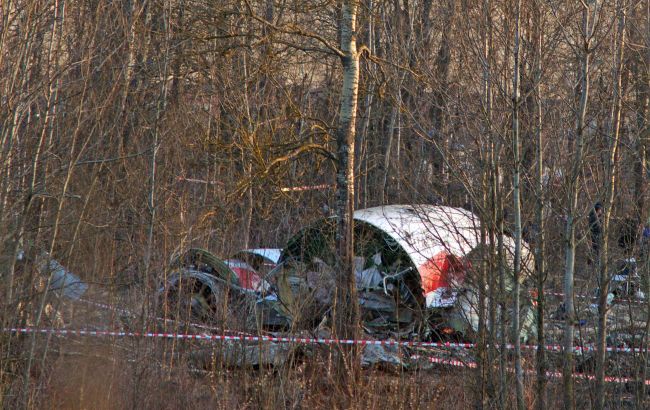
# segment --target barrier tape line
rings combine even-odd
[[[346,340],[328,339],[318,339],[287,337],[245,336],[240,336],[197,334],[162,333],[144,332],[102,331],[77,329],[73,330],[69,329],[47,329],[25,328],[4,328],[3,332],[27,334],[33,333],[48,334],[67,336],[97,336],[120,337],[137,337],[204,340],[241,341],[272,341],[306,343],[313,341],[323,344],[359,344],[363,345],[380,344],[386,344],[393,345],[399,343],[392,341]],[[460,367],[476,368],[478,364],[474,362],[466,362],[458,360],[432,357],[426,357],[427,360],[433,363],[450,365]],[[625,383],[636,380],[633,379],[616,377],[606,377],[604,381],[612,383]],[[591,380],[595,379],[595,375],[574,374],[574,377],[579,377]],[[547,376],[552,377],[560,377],[563,375],[559,372],[546,372]],[[422,356],[412,355],[411,359],[417,359]],[[646,385],[650,385],[650,380],[645,380]],[[450,345],[447,343],[441,344],[436,342],[436,345]]]
[[[164,332],[144,332],[110,331],[79,329],[53,329],[31,328],[4,328],[3,332],[28,334],[29,333],[36,333],[60,335],[85,336],[139,337],[177,339],[221,341],[277,342],[282,343],[313,344],[323,344],[327,345],[338,344],[378,345],[399,346],[444,347],[456,347],[469,348],[474,347],[474,344],[464,343],[449,343],[404,341],[384,340],[363,340],[345,339],[290,337],[263,336],[245,335],[193,334],[174,333]]]
[[[478,368],[478,363],[474,362],[467,362],[458,360],[433,357],[425,357],[414,355],[410,357],[415,360],[423,358],[427,361],[435,364],[439,364],[457,367],[474,368]],[[638,380],[632,378],[620,377],[606,376],[604,381],[608,383],[622,383],[637,382]],[[582,373],[574,373],[572,377],[579,379],[583,379],[592,381],[596,379],[596,376]],[[545,375],[548,377],[557,378],[562,378],[563,376],[562,372],[552,371],[546,371]],[[536,374],[536,372],[532,370],[526,370],[526,374]],[[644,380],[644,385],[650,385],[650,380]],[[511,372],[514,372],[514,369],[507,369]]]
[[[120,308],[115,306],[89,300],[82,298],[80,298],[74,301],[79,302],[93,306],[109,311],[116,312],[123,315],[131,317],[136,317],[136,315],[129,310]]]
[[[363,344],[388,345],[392,346],[397,345],[411,347],[436,347],[457,348],[470,349],[478,347],[473,343],[458,343],[414,342],[408,341],[404,342],[390,341],[367,340],[365,341],[361,340],[355,341],[348,340],[344,341],[340,341],[340,344]],[[125,309],[106,304],[85,299],[79,299],[78,301],[110,311],[115,311],[133,317],[137,317],[137,315]],[[249,333],[238,331],[218,328],[189,322],[185,324],[201,329],[225,333],[239,334],[243,336],[260,337]],[[616,353],[650,353],[650,348],[607,347],[605,352]],[[596,352],[596,346],[573,346],[573,353],[581,353]],[[564,350],[562,345],[544,345],[545,350],[560,352]],[[538,345],[521,345],[520,348],[524,350],[538,350]],[[321,344],[325,344],[316,339],[309,339],[309,341],[302,343]],[[175,320],[157,317],[156,320],[175,323]],[[514,344],[507,344],[505,349],[514,350]],[[285,340],[269,340],[271,341],[292,342]],[[583,295],[576,296],[587,297]]]
[[[280,343],[315,344],[333,345],[337,344],[350,345],[370,345],[393,346],[473,349],[478,345],[474,343],[438,342],[403,341],[389,340],[348,339],[316,338],[289,336],[280,337],[276,336],[257,336],[248,334],[240,335],[210,334],[191,334],[167,332],[135,332],[113,331],[100,331],[80,329],[49,329],[27,328],[4,328],[3,332],[20,333],[46,333],[59,335],[98,336],[159,338],[217,341],[275,342]],[[607,347],[607,352],[620,352],[633,353],[650,352],[650,349],[615,347]],[[574,346],[574,352],[596,352],[595,347],[585,346]],[[562,345],[548,345],[544,348],[549,351],[562,351]],[[521,345],[521,350],[537,350],[537,345]],[[511,350],[515,346],[511,344],[507,344],[506,348]]]
[[[340,341],[341,344],[373,344],[400,345],[410,347],[449,347],[469,349],[475,348],[477,344],[469,343],[446,343],[442,344],[430,342],[404,342],[382,341],[371,340],[365,341],[348,341]],[[107,304],[80,298],[77,301],[98,307],[108,311],[114,311],[132,317],[139,317],[136,314],[128,310]],[[250,333],[226,329],[222,329],[210,326],[189,322],[184,323],[184,324],[201,329],[216,332],[237,334],[244,336],[259,337]],[[650,353],[650,348],[607,347],[605,352],[616,353]],[[597,347],[591,346],[573,346],[573,353],[590,352],[595,352]],[[559,345],[544,345],[546,351],[564,351],[563,346]],[[538,350],[538,345],[521,345],[521,349],[526,350]],[[179,323],[172,319],[157,317],[154,319],[170,323]],[[548,295],[559,296],[564,296],[564,293],[544,292]],[[581,298],[592,298],[591,296],[576,294],[575,296]],[[515,345],[507,344],[506,349],[513,350]],[[322,343],[313,338],[309,343]],[[638,301],[626,300],[632,303],[643,303],[643,301]],[[288,341],[281,340],[283,343]]]

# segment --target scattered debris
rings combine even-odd
[[[408,367],[409,364],[404,355],[398,346],[382,345],[368,345],[364,347],[361,356],[361,363],[362,367],[367,367],[379,364],[387,364],[402,367]]]
[[[365,337],[385,340],[389,339],[426,340],[448,338],[471,339],[478,329],[478,291],[474,284],[474,267],[479,266],[485,247],[480,244],[480,223],[474,214],[464,209],[441,206],[394,205],[355,211],[355,275]],[[159,291],[166,309],[180,313],[189,312],[193,318],[208,321],[218,316],[218,307],[236,300],[247,301],[223,314],[249,318],[246,322],[249,331],[269,330],[274,331],[314,330],[328,321],[334,297],[336,275],[335,240],[336,220],[331,217],[322,219],[303,229],[289,240],[285,249],[251,249],[240,251],[225,262],[205,250],[191,249],[172,262],[173,271]],[[372,347],[363,352],[363,362],[368,365],[379,361],[403,365],[404,361],[396,351]],[[534,311],[529,303],[522,305],[522,340],[534,339],[535,331]],[[508,277],[506,287],[509,291],[513,287],[512,268],[514,241],[506,236],[505,242]],[[523,279],[532,271],[530,252],[523,247]],[[270,267],[269,272],[259,276],[258,270]],[[510,318],[510,312],[503,312],[498,318]]]
[[[198,349],[191,353],[190,358],[194,365],[201,368],[208,368],[215,363],[215,357],[221,362],[218,364],[228,367],[276,367],[281,366],[287,362],[291,354],[295,353],[300,347],[294,346],[284,343],[260,343],[256,344],[224,344],[217,347]]]
[[[245,286],[252,283],[251,276],[240,279],[237,273],[226,263],[205,249],[192,248],[173,259],[170,265],[171,273],[164,278],[162,286],[157,290],[164,316],[200,321],[209,323],[225,315],[235,315],[236,300],[253,303],[257,297],[254,289]],[[237,296],[231,297],[234,292]]]
[[[78,276],[72,273],[63,266],[56,260],[50,257],[48,253],[44,252],[37,259],[36,263],[41,274],[49,278],[49,285],[48,289],[51,291],[59,291],[62,296],[72,299],[77,300],[82,297],[88,288],[88,285],[81,280]],[[22,258],[23,255],[18,256]]]

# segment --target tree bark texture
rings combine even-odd
[[[568,208],[564,235],[565,245],[564,300],[564,306],[566,314],[564,337],[563,366],[563,392],[565,408],[571,409],[575,408],[573,381],[573,346],[575,315],[573,300],[574,292],[574,279],[576,248],[575,227],[575,220],[578,210],[578,194],[580,188],[578,182],[581,172],[583,158],[585,119],[589,94],[590,79],[591,27],[590,16],[591,12],[590,5],[584,4],[582,15],[582,37],[581,76],[580,80],[581,90],[578,110],[576,116],[576,134],[573,149],[574,150],[568,184],[569,189]]]
[[[359,308],[357,299],[354,269],[354,225],[353,221],[354,205],[354,163],[356,118],[359,76],[359,58],[356,42],[356,17],[358,4],[355,0],[341,2],[340,34],[342,55],[343,81],[341,92],[337,136],[337,154],[338,166],[336,178],[337,194],[337,204],[336,208],[337,224],[336,245],[338,262],[337,271],[336,303],[334,315],[337,338],[356,338],[359,330]],[[352,354],[347,365],[351,367],[356,366],[356,355]]]

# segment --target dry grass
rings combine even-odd
[[[460,370],[442,368],[428,371],[399,372],[376,369],[365,370],[354,389],[354,397],[346,397],[346,387],[338,384],[322,356],[290,367],[258,369],[233,369],[221,368],[205,371],[193,370],[191,365],[184,360],[172,366],[163,365],[160,358],[165,355],[162,348],[154,342],[128,348],[123,341],[112,343],[108,341],[60,340],[61,352],[53,359],[47,380],[37,400],[41,407],[79,409],[85,408],[104,409],[136,407],[166,409],[189,408],[251,408],[389,408],[400,409],[423,408],[463,408],[472,407],[471,374]],[[140,359],[125,359],[146,352]]]

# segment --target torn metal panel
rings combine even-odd
[[[184,269],[186,268],[204,272],[225,281],[230,284],[239,286],[239,281],[237,275],[219,258],[207,250],[198,248],[192,248],[174,258],[169,266],[173,269]]]
[[[387,234],[403,248],[419,271],[424,268],[436,255],[444,251],[453,255],[464,255],[479,244],[480,225],[474,214],[463,209],[443,206],[423,205],[390,205],[354,211],[354,219],[373,225]]]
[[[46,253],[43,253],[37,261],[38,268],[42,275],[50,278],[48,290],[53,291],[60,291],[62,295],[68,298],[77,300],[82,297],[88,288],[88,285],[77,276],[68,270],[56,260],[52,258]]]
[[[266,281],[262,279],[255,269],[247,263],[243,261],[234,259],[229,259],[224,261],[225,264],[234,271],[238,278],[238,281],[241,287],[251,290],[261,292],[269,290],[270,286]]]
[[[283,307],[283,305],[275,294],[269,294],[257,300],[255,306],[255,312],[256,324],[260,324],[269,329],[286,329],[290,327],[292,323],[292,319],[287,311]]]
[[[426,308],[445,308],[452,307],[456,302],[458,294],[458,291],[448,287],[443,288],[439,288],[429,292],[426,295]]]
[[[359,269],[355,270],[356,283],[359,290],[370,290],[377,289],[381,287],[383,283],[383,278],[377,266],[372,266],[367,269]]]
[[[235,271],[219,258],[204,249],[190,249],[172,260],[171,266],[172,271],[158,290],[158,295],[164,313],[176,317],[181,317],[209,322],[216,319],[232,321],[248,317],[247,311],[252,310],[258,294],[255,290],[245,286],[252,284],[240,278]]]
[[[384,364],[402,367],[407,367],[408,365],[404,359],[405,355],[401,353],[399,346],[383,345],[368,345],[363,348],[361,355],[361,363],[362,367],[368,367],[373,365]]]
[[[250,268],[261,278],[265,278],[268,273],[277,266],[282,250],[275,248],[258,248],[256,249],[247,249],[239,251],[230,257],[229,260],[236,260],[241,261],[249,265]]]

